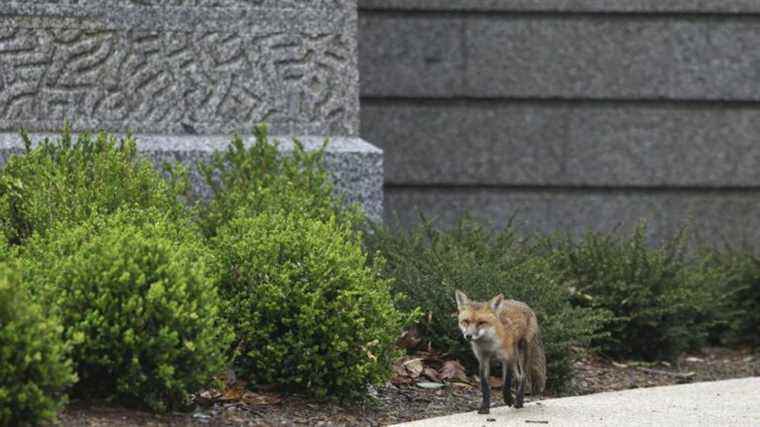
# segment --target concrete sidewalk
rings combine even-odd
[[[517,410],[503,406],[492,408],[490,415],[481,415],[473,412],[412,422],[398,425],[409,427],[439,427],[448,426],[465,427],[518,426],[527,427],[547,425],[578,426],[760,426],[760,377],[744,379],[650,388],[546,400],[528,403],[524,408]],[[494,393],[495,398],[500,393]]]

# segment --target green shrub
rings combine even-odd
[[[302,213],[282,213],[267,211],[255,217],[237,217],[222,227],[214,241],[219,253],[223,270],[221,284],[222,293],[228,304],[225,312],[235,329],[241,354],[236,364],[242,375],[257,384],[278,384],[319,397],[329,396],[347,398],[358,397],[365,393],[367,384],[381,382],[389,378],[391,362],[397,354],[392,347],[405,322],[405,316],[394,308],[388,282],[378,277],[378,267],[369,266],[356,235],[347,224],[340,224],[333,218],[326,221],[305,217]]]
[[[221,302],[216,289],[218,277],[208,250],[190,225],[175,221],[167,214],[154,209],[144,211],[131,209],[106,216],[96,216],[76,227],[55,226],[47,237],[33,236],[23,252],[26,280],[33,295],[62,320],[66,339],[72,343],[72,355],[80,381],[73,392],[86,397],[117,399],[127,404],[144,404],[158,412],[185,404],[189,394],[210,383],[213,376],[224,368],[227,361],[225,355],[233,336],[220,311]]]
[[[5,262],[9,260],[13,257],[13,249],[9,246],[7,241],[4,235],[0,232],[0,263]]]
[[[309,217],[326,220],[334,216],[341,222],[357,224],[362,223],[363,217],[358,207],[347,205],[341,198],[336,196],[331,179],[324,166],[324,150],[327,143],[320,149],[308,153],[296,139],[292,153],[280,154],[277,143],[269,140],[266,126],[261,125],[254,129],[255,143],[246,149],[241,137],[234,137],[226,151],[215,152],[210,162],[200,164],[199,168],[212,193],[211,201],[200,205],[200,222],[207,236],[214,236],[218,228],[228,222],[242,210],[244,215],[253,216],[265,210],[300,212]]]
[[[575,243],[570,237],[555,238],[552,244],[557,267],[563,272],[563,281],[575,291],[575,304],[608,310],[614,314],[614,320],[606,324],[607,336],[595,342],[601,351],[615,357],[641,357],[647,359],[674,358],[681,352],[705,342],[708,325],[705,309],[710,296],[708,288],[718,282],[718,273],[696,258],[687,257],[686,234],[682,233],[659,247],[654,247],[646,242],[646,224],[640,224],[628,238],[614,234],[588,233]]]
[[[34,232],[44,233],[57,221],[75,224],[82,222],[94,213],[101,214],[113,212],[123,206],[156,207],[165,211],[177,211],[183,208],[177,196],[184,190],[186,183],[180,180],[166,181],[149,161],[140,157],[137,152],[135,140],[129,137],[118,142],[115,137],[101,133],[94,137],[86,134],[79,135],[75,143],[69,129],[65,129],[61,137],[54,140],[44,139],[34,149],[29,138],[24,135],[27,153],[11,157],[0,175],[0,229],[11,244],[20,244]]]
[[[38,425],[43,422],[52,421],[65,402],[65,389],[76,380],[71,367],[71,361],[65,357],[65,347],[61,338],[61,327],[57,322],[43,317],[39,307],[29,301],[20,283],[19,273],[5,264],[0,264],[0,426]]]
[[[712,297],[708,307],[708,312],[713,314],[717,324],[711,330],[713,340],[728,344],[746,344],[754,346],[760,346],[760,293],[760,259],[749,250],[739,250],[730,249],[723,251],[712,251],[706,255],[712,265],[720,271],[722,280],[713,289]]]
[[[418,305],[423,311],[424,319],[418,326],[422,336],[430,342],[433,348],[464,361],[471,367],[476,363],[468,343],[464,341],[457,326],[454,290],[459,288],[474,300],[486,300],[502,292],[506,297],[526,302],[537,314],[543,335],[548,365],[548,386],[557,392],[568,384],[575,354],[569,350],[571,345],[584,346],[594,337],[606,318],[605,313],[590,309],[570,306],[567,290],[560,286],[559,278],[550,261],[533,253],[529,244],[520,240],[511,226],[497,232],[467,217],[462,217],[453,227],[446,229],[437,228],[424,219],[408,232],[395,232],[379,227],[367,235],[367,245],[387,259],[385,274],[394,280],[394,290],[410,296],[399,306],[404,311]]]

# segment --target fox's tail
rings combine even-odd
[[[528,376],[531,387],[531,394],[534,396],[543,394],[546,382],[546,361],[543,343],[540,333],[536,333],[533,339],[527,346]]]

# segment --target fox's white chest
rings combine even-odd
[[[484,339],[476,342],[474,341],[471,343],[472,349],[476,357],[480,361],[485,360],[489,360],[495,357],[499,358],[500,346],[498,342],[494,340],[488,340]]]

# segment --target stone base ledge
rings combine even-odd
[[[346,197],[347,201],[360,203],[371,220],[380,221],[383,216],[383,151],[358,137],[329,137],[329,142],[325,154],[326,167],[332,175],[338,192]],[[226,149],[232,137],[218,135],[202,136],[135,134],[138,149],[157,164],[167,161],[176,161],[191,167],[190,177],[194,189],[203,195],[209,193],[194,165],[199,161],[207,161],[215,151]],[[293,150],[293,138],[298,139],[307,150],[315,150],[321,147],[327,137],[307,135],[303,136],[271,135],[270,140],[278,142],[281,152],[286,153]],[[11,154],[22,153],[24,145],[19,133],[0,133],[0,165],[4,164]],[[46,138],[57,138],[59,134],[49,133],[30,133],[33,143]],[[244,143],[248,146],[254,142],[254,136],[243,136]]]

